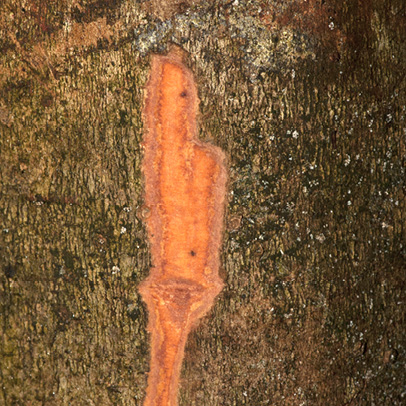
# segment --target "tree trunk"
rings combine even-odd
[[[0,7],[0,284],[1,300],[0,405],[143,405],[149,367],[148,315],[137,289],[150,271],[150,254],[144,220],[148,214],[143,204],[143,180],[141,176],[143,91],[148,74],[151,53],[164,52],[171,41],[188,51],[188,65],[196,77],[200,101],[200,138],[221,147],[227,156],[229,176],[221,275],[226,285],[211,310],[188,337],[179,388],[179,405],[325,405],[401,405],[404,401],[405,333],[406,205],[405,193],[406,131],[405,117],[406,19],[402,1],[316,1],[195,1],[175,2],[171,7],[127,0],[93,0],[48,2],[43,0],[5,0]]]

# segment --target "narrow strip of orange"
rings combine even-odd
[[[151,335],[151,358],[145,406],[176,406],[179,376],[187,336],[196,321],[210,309],[215,298],[222,288],[222,282],[218,274],[226,182],[225,156],[218,147],[200,142],[197,137],[196,115],[198,108],[198,98],[193,76],[183,63],[179,52],[173,49],[168,56],[153,56],[149,82],[147,86],[144,119],[146,130],[144,138],[145,152],[143,166],[145,181],[145,201],[151,212],[147,222],[153,265],[149,277],[140,285],[140,292],[147,305],[149,313],[149,331]]]

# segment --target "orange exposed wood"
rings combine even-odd
[[[209,310],[223,286],[218,274],[226,180],[225,157],[220,148],[198,141],[196,115],[198,108],[198,100],[196,88],[192,74],[182,63],[180,55],[175,49],[167,56],[154,56],[147,91],[144,118],[146,133],[144,138],[145,152],[143,167],[145,179],[145,201],[150,210],[147,226],[151,245],[153,267],[148,278],[140,285],[140,292],[149,310],[149,330],[151,334],[151,358],[145,406],[176,406],[180,370],[187,336],[194,324]]]

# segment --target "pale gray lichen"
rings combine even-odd
[[[228,10],[227,16],[217,9],[216,13],[206,10],[203,6],[193,11],[188,10],[184,13],[175,15],[172,19],[163,21],[155,21],[137,28],[134,32],[134,44],[137,50],[143,55],[153,52],[162,51],[166,49],[168,42],[172,42],[181,45],[187,42],[192,38],[212,38],[214,42],[228,37],[230,41],[234,41],[242,54],[242,67],[249,76],[256,75],[263,71],[279,71],[291,68],[299,59],[310,58],[314,57],[312,42],[308,36],[289,27],[269,28],[262,24],[260,18],[255,18],[250,15],[241,15],[237,8]]]
[[[161,49],[166,41],[173,27],[172,23],[169,19],[168,21],[160,22],[156,24],[150,24],[144,25],[137,27],[134,31],[134,44],[136,48],[141,55],[144,55],[152,51],[162,50]]]

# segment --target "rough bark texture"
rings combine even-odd
[[[405,10],[402,0],[382,1],[221,1],[181,2],[154,15],[154,2],[91,0],[4,0],[0,6],[0,250],[1,323],[0,332],[0,405],[141,405],[145,395],[149,358],[146,310],[136,289],[149,272],[150,258],[145,229],[141,175],[142,105],[151,52],[163,52],[171,40],[190,54],[188,65],[196,76],[200,101],[200,135],[225,150],[229,163],[229,193],[226,211],[222,276],[226,284],[214,307],[188,339],[180,384],[180,405],[325,405],[402,405],[405,401],[405,213],[406,107],[405,84]]]

